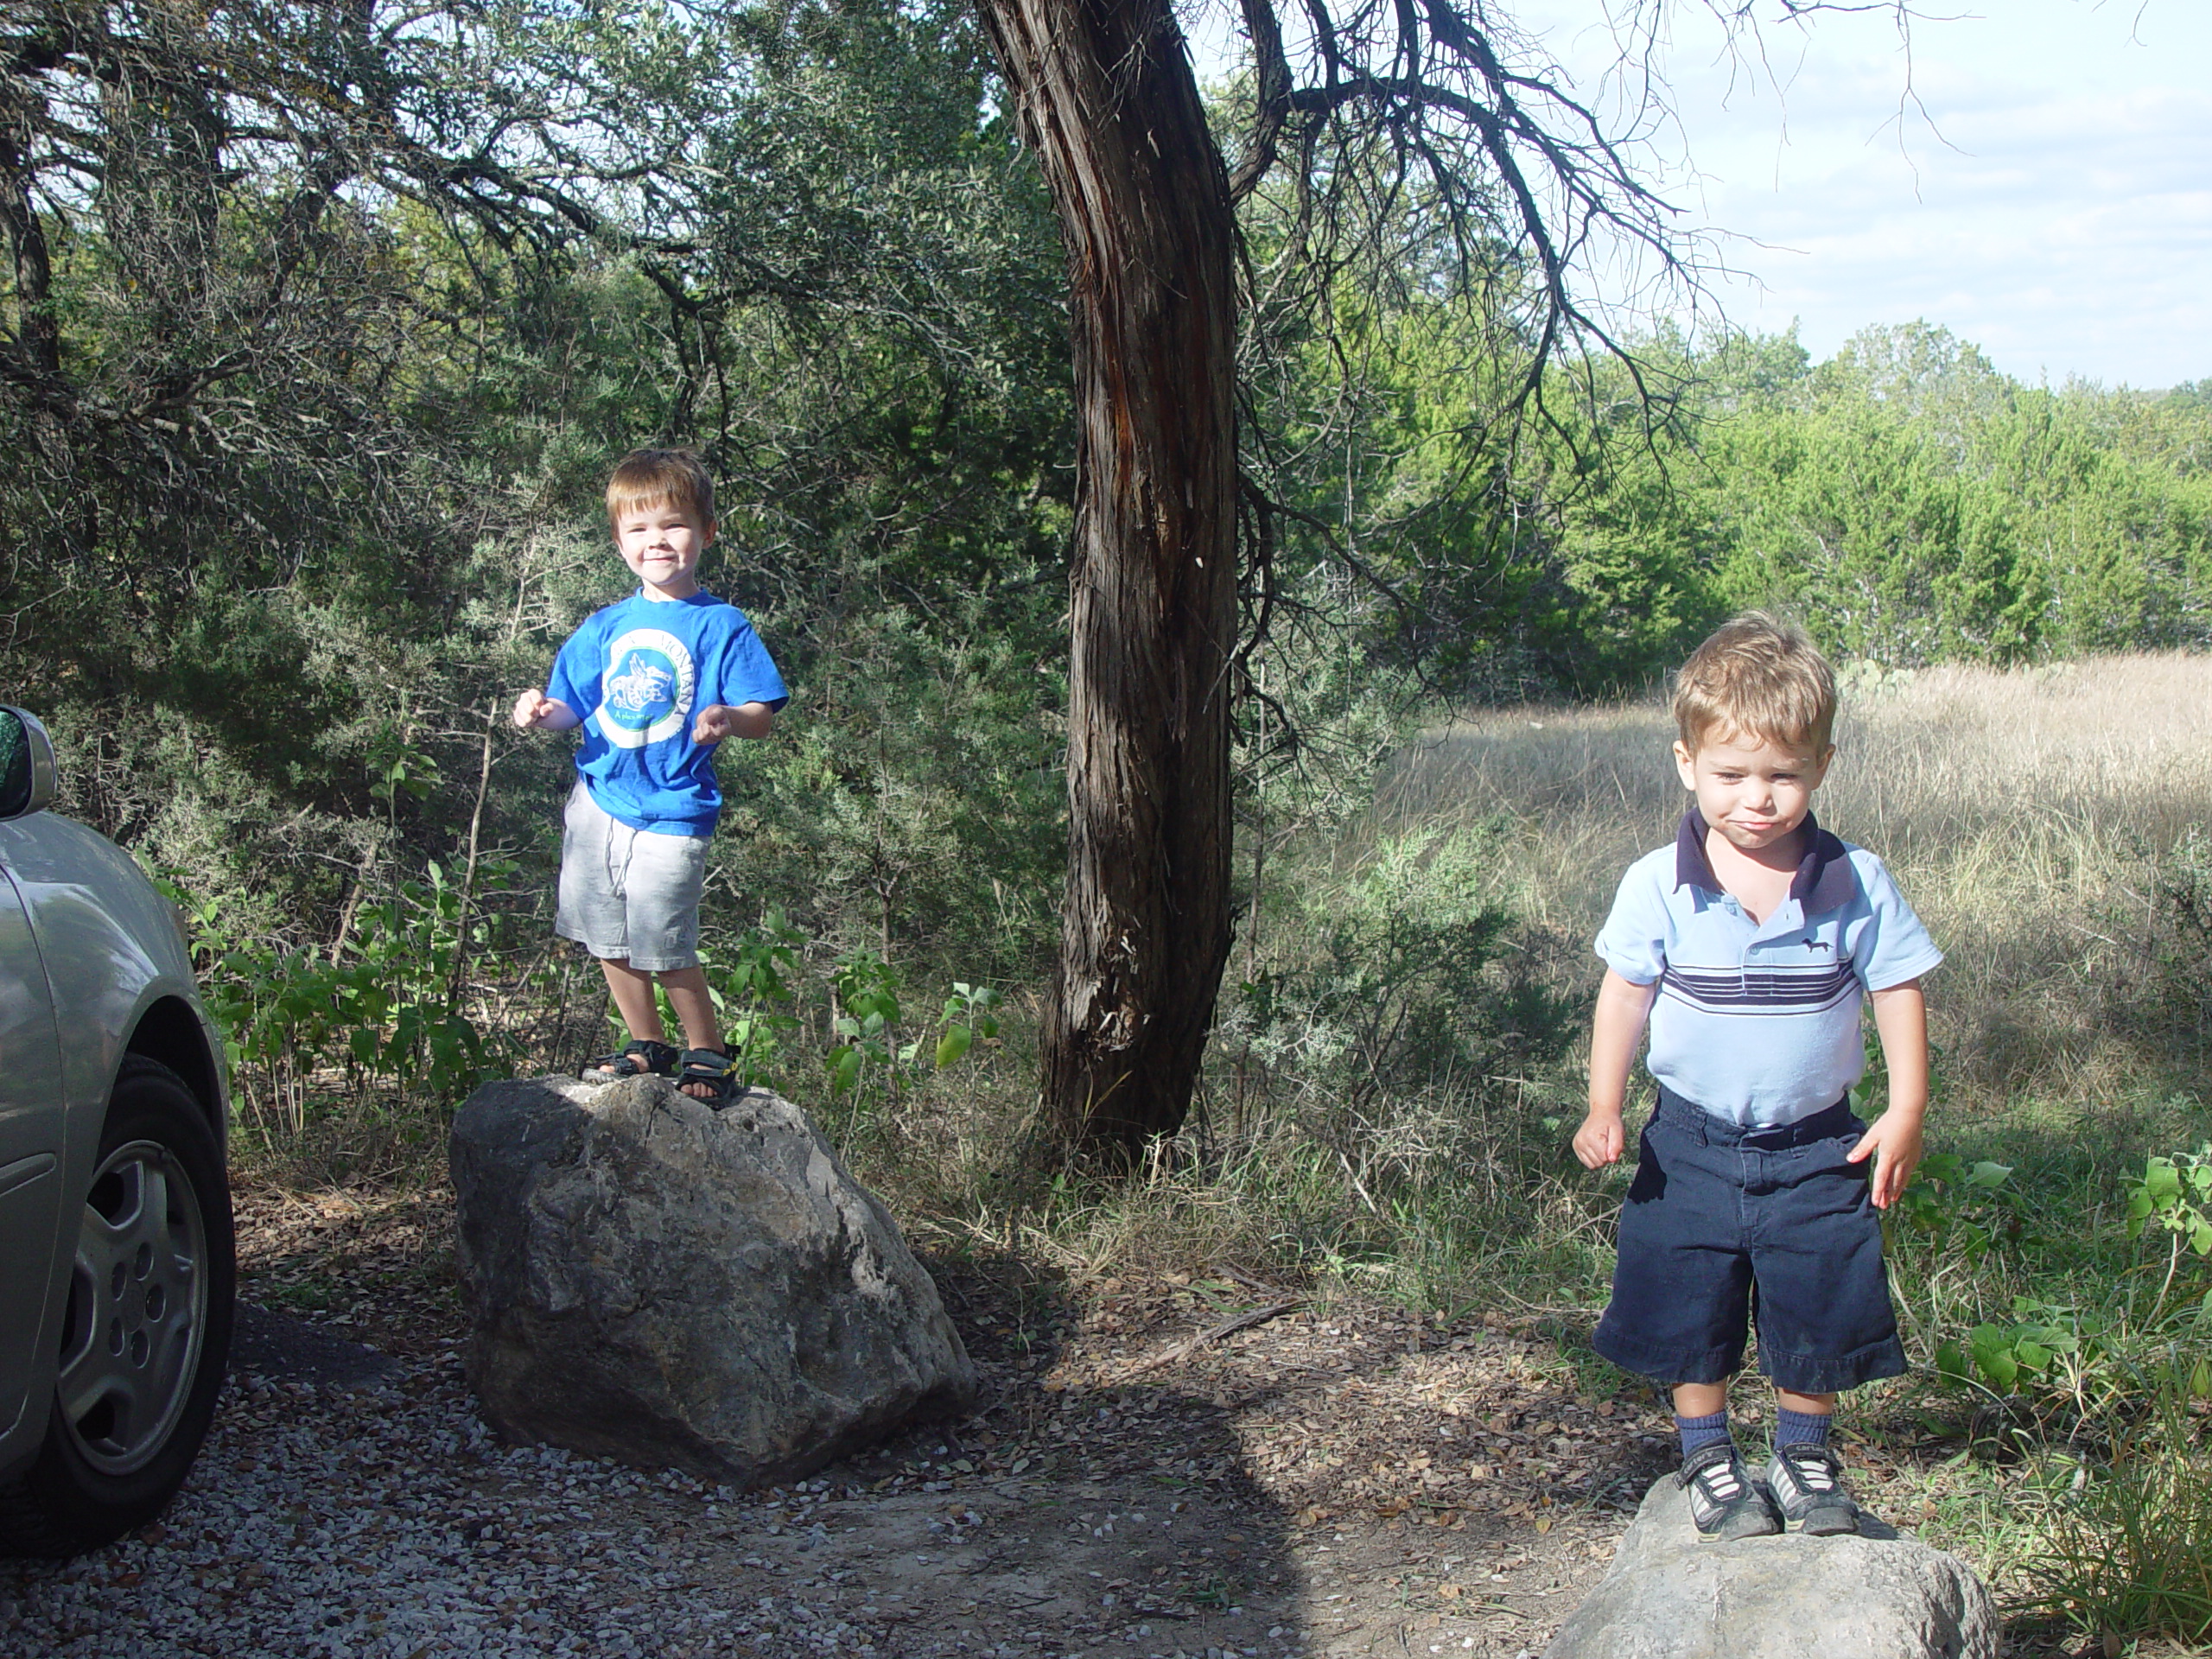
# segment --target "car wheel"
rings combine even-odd
[[[47,1433],[35,1463],[0,1489],[0,1544],[17,1551],[60,1556],[95,1547],[156,1517],[175,1495],[206,1436],[222,1381],[232,1323],[235,1274],[232,1211],[222,1158],[200,1104],[174,1071],[136,1056],[127,1057],[110,1100],[93,1177],[83,1204],[60,1339],[57,1378]]]

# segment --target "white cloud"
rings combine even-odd
[[[2212,9],[2181,0],[2099,7],[2076,0],[2009,0],[1991,16],[1916,24],[1908,68],[1885,21],[1827,18],[1751,73],[1719,56],[1712,30],[1681,29],[1667,61],[1672,100],[1695,173],[1678,169],[1674,194],[1726,233],[1728,263],[1758,281],[1723,287],[1732,320],[1770,330],[1801,318],[1807,346],[1823,355],[1862,326],[1924,317],[1983,346],[2001,367],[2026,378],[2078,376],[2152,386],[2212,374],[2212,97],[2202,89],[2212,67]],[[1594,79],[1606,42],[1586,29],[1555,29],[1551,40]],[[1523,15],[1588,17],[1600,0],[1548,0]]]

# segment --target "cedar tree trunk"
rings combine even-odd
[[[1230,661],[1236,621],[1234,226],[1227,176],[1209,130],[1183,41],[1165,0],[981,0],[980,10],[1055,203],[1067,252],[1078,436],[1069,740],[1070,849],[1059,958],[1043,1036],[1044,1105],[1061,1146],[1126,1166],[1153,1136],[1179,1128],[1192,1095],[1230,944]]]

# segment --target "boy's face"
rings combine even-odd
[[[1694,793],[1700,812],[1708,824],[1738,849],[1751,854],[1774,848],[1789,840],[1808,813],[1811,796],[1821,782],[1835,750],[1832,744],[1818,750],[1715,730],[1702,739],[1694,753],[1678,741],[1674,750],[1681,781]]]
[[[695,573],[702,553],[714,540],[715,524],[700,518],[693,510],[671,502],[627,506],[613,517],[613,531],[621,558],[644,585],[647,597],[676,601],[689,598],[699,590]]]

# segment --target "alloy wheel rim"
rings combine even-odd
[[[113,1477],[132,1474],[149,1461],[167,1442],[191,1392],[204,1333],[207,1291],[207,1233],[192,1180],[171,1149],[154,1141],[136,1141],[114,1149],[99,1167],[86,1201],[73,1268],[55,1393],[62,1429],[77,1452],[93,1469]]]

